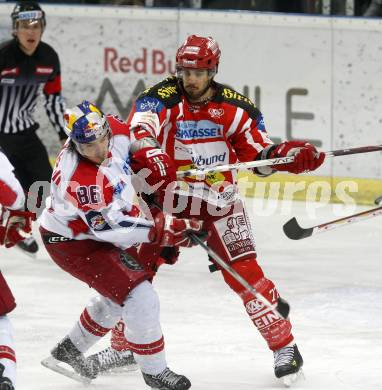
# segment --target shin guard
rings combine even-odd
[[[244,290],[241,294],[247,313],[262,336],[266,341],[269,347],[273,351],[278,350],[293,341],[293,336],[291,332],[292,327],[289,319],[281,319],[272,309],[267,307],[250,293]],[[258,282],[254,284],[254,288],[270,302],[275,305],[279,298],[278,292],[273,282],[262,277]]]

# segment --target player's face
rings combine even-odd
[[[109,134],[108,134],[99,139],[93,142],[84,144],[76,144],[77,149],[80,154],[92,162],[98,165],[102,163],[108,156],[109,148]]]
[[[33,21],[25,20],[17,22],[17,27],[15,33],[17,38],[19,42],[20,47],[23,52],[28,55],[32,55],[35,51],[39,43],[40,43],[43,31],[42,24],[41,20],[31,20]]]
[[[196,69],[182,68],[182,76],[183,86],[191,101],[194,102],[203,101],[208,93],[208,87],[210,80],[207,69]]]

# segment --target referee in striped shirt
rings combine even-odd
[[[62,144],[66,138],[63,127],[63,113],[65,108],[61,92],[60,64],[58,55],[52,47],[40,40],[46,24],[45,15],[38,3],[30,1],[23,1],[17,3],[11,15],[13,31],[13,39],[0,44],[0,146],[14,167],[16,175],[29,198],[28,206],[32,203],[38,206],[43,197],[42,186],[37,194],[30,190],[31,185],[36,181],[43,181],[50,182],[52,173],[47,151],[40,139],[36,134],[39,124],[34,120],[33,115],[39,96],[43,95],[46,112]],[[30,253],[35,253],[38,249],[37,242],[32,238],[20,242],[20,248]]]

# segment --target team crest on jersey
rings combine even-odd
[[[103,230],[107,224],[106,220],[104,218],[101,214],[97,214],[90,219],[91,228],[96,231]]]
[[[219,118],[224,115],[224,109],[220,108],[210,108],[208,111],[212,118]]]
[[[144,270],[142,266],[130,255],[125,252],[120,252],[120,258],[122,263],[128,268],[134,271],[142,271]]]
[[[221,219],[217,223],[217,227],[219,232],[222,237],[225,247],[230,256],[232,261],[244,255],[247,255],[251,253],[256,254],[255,250],[254,241],[251,229],[246,217],[243,213],[237,213]]]

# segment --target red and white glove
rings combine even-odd
[[[303,141],[285,141],[277,146],[270,154],[269,158],[284,157],[294,157],[294,161],[291,163],[274,165],[273,168],[279,171],[287,171],[291,173],[298,174],[304,172],[316,170],[319,166],[321,166],[325,159],[325,153],[319,152],[317,150],[314,146],[307,142]]]
[[[193,233],[199,236],[205,236],[205,232],[202,229],[203,222],[195,219],[188,219],[178,218],[162,212],[159,212],[154,219],[155,224],[151,229],[149,233],[149,238],[151,242],[159,244],[162,247],[171,247],[175,246],[190,247],[196,245],[187,234],[189,233]]]
[[[168,187],[171,182],[170,188],[176,187],[176,168],[171,158],[164,152],[161,149],[152,147],[146,147],[135,152],[131,157],[131,167],[134,173],[138,173],[144,168],[148,169],[148,175],[144,171],[144,179],[147,184],[152,187],[151,193],[155,192],[157,196],[159,203],[163,204],[164,192]],[[149,190],[143,191],[150,194]]]
[[[27,211],[13,210],[9,210],[9,215],[7,220],[4,226],[0,226],[0,245],[5,245],[6,248],[9,248],[15,245],[20,241],[24,240],[25,236],[21,235],[20,232],[27,233],[31,233],[31,222],[36,220],[36,214]]]

